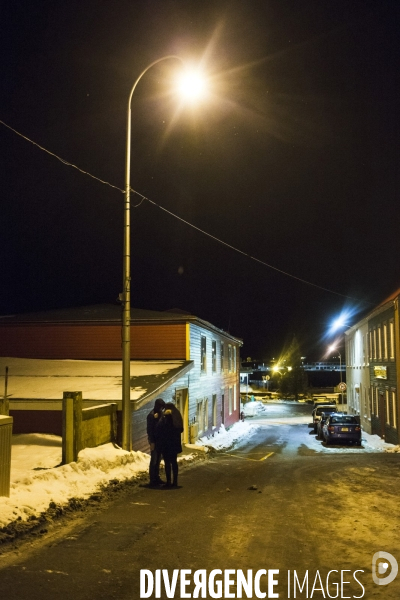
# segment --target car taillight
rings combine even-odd
[[[328,430],[332,432],[334,431],[334,427],[332,426],[328,426]]]
[[[355,431],[360,431],[361,429],[361,427],[357,426],[355,427]]]

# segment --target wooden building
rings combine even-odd
[[[239,380],[240,348],[243,341],[195,316],[177,311],[161,312],[133,309],[131,313],[131,360],[136,361],[182,361],[182,372],[175,371],[168,384],[162,380],[157,388],[157,374],[148,373],[148,381],[151,391],[147,396],[132,400],[132,441],[134,449],[148,451],[145,432],[147,414],[152,407],[155,397],[161,397],[166,401],[174,401],[183,413],[185,426],[183,441],[188,442],[205,435],[218,431],[223,423],[226,428],[238,421],[240,409]],[[60,361],[122,361],[121,338],[121,307],[116,305],[96,305],[73,309],[63,309],[31,314],[7,316],[0,318],[0,357],[6,357]],[[131,388],[136,390],[138,381],[132,375]],[[30,395],[27,389],[26,398]]]
[[[399,310],[400,290],[398,290],[368,314],[360,323],[353,326],[346,334],[346,342],[347,382],[350,388],[360,392],[360,375],[354,361],[354,357],[357,353],[361,357],[359,366],[361,370],[361,364],[369,368],[369,406],[366,412],[371,421],[370,432],[384,438],[387,443],[399,444],[400,440],[398,415],[399,414],[400,366],[399,362],[400,342]],[[354,337],[354,332],[359,326],[365,330],[363,335]],[[362,346],[357,351],[357,344]]]

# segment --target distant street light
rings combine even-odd
[[[148,70],[156,64],[162,61],[172,59],[179,60],[184,66],[184,62],[179,56],[169,55],[156,60],[146,67],[136,80],[131,90],[128,101],[126,147],[125,182],[124,234],[123,259],[123,290],[121,297],[123,306],[122,319],[122,448],[131,451],[131,417],[130,394],[130,286],[131,279],[130,264],[130,173],[131,151],[131,102],[133,94],[139,81]],[[186,97],[192,99],[200,94],[204,94],[205,82],[201,83],[200,73],[192,74],[186,68],[180,79],[179,89]]]

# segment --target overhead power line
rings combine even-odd
[[[133,208],[137,208],[145,201],[146,201],[178,220],[206,236],[238,253],[260,264],[281,274],[305,284],[332,294],[361,303],[361,300],[311,282],[276,267],[234,246],[198,227],[137,191],[130,187],[132,192],[141,198],[141,202]],[[82,169],[45,148],[19,132],[0,119],[0,123],[16,134],[64,164],[73,168],[99,182],[125,194],[125,190],[102,179]]]

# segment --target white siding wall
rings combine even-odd
[[[189,375],[190,382],[189,393],[189,423],[200,420],[199,429],[202,435],[212,432],[213,428],[212,407],[213,407],[212,398],[215,393],[217,400],[216,428],[220,428],[222,421],[222,394],[225,398],[225,424],[228,426],[239,419],[239,401],[236,397],[233,404],[236,408],[230,416],[227,409],[229,394],[229,387],[235,386],[236,395],[239,389],[239,371],[238,366],[240,348],[230,339],[194,324],[190,324],[190,360],[194,360],[194,366]],[[201,371],[201,336],[206,337],[207,368],[205,373]],[[216,341],[216,373],[212,369],[212,341]],[[232,371],[228,370],[228,346],[232,345]],[[224,369],[221,364],[221,341],[224,341]],[[208,418],[203,413],[208,406]],[[233,366],[233,356],[237,360]],[[205,423],[209,423],[206,431]]]
[[[360,415],[361,424],[364,430],[371,434],[371,416],[369,396],[370,382],[368,351],[368,322],[361,322],[358,328],[350,331],[346,335],[346,374],[347,390],[348,408],[350,413]]]

